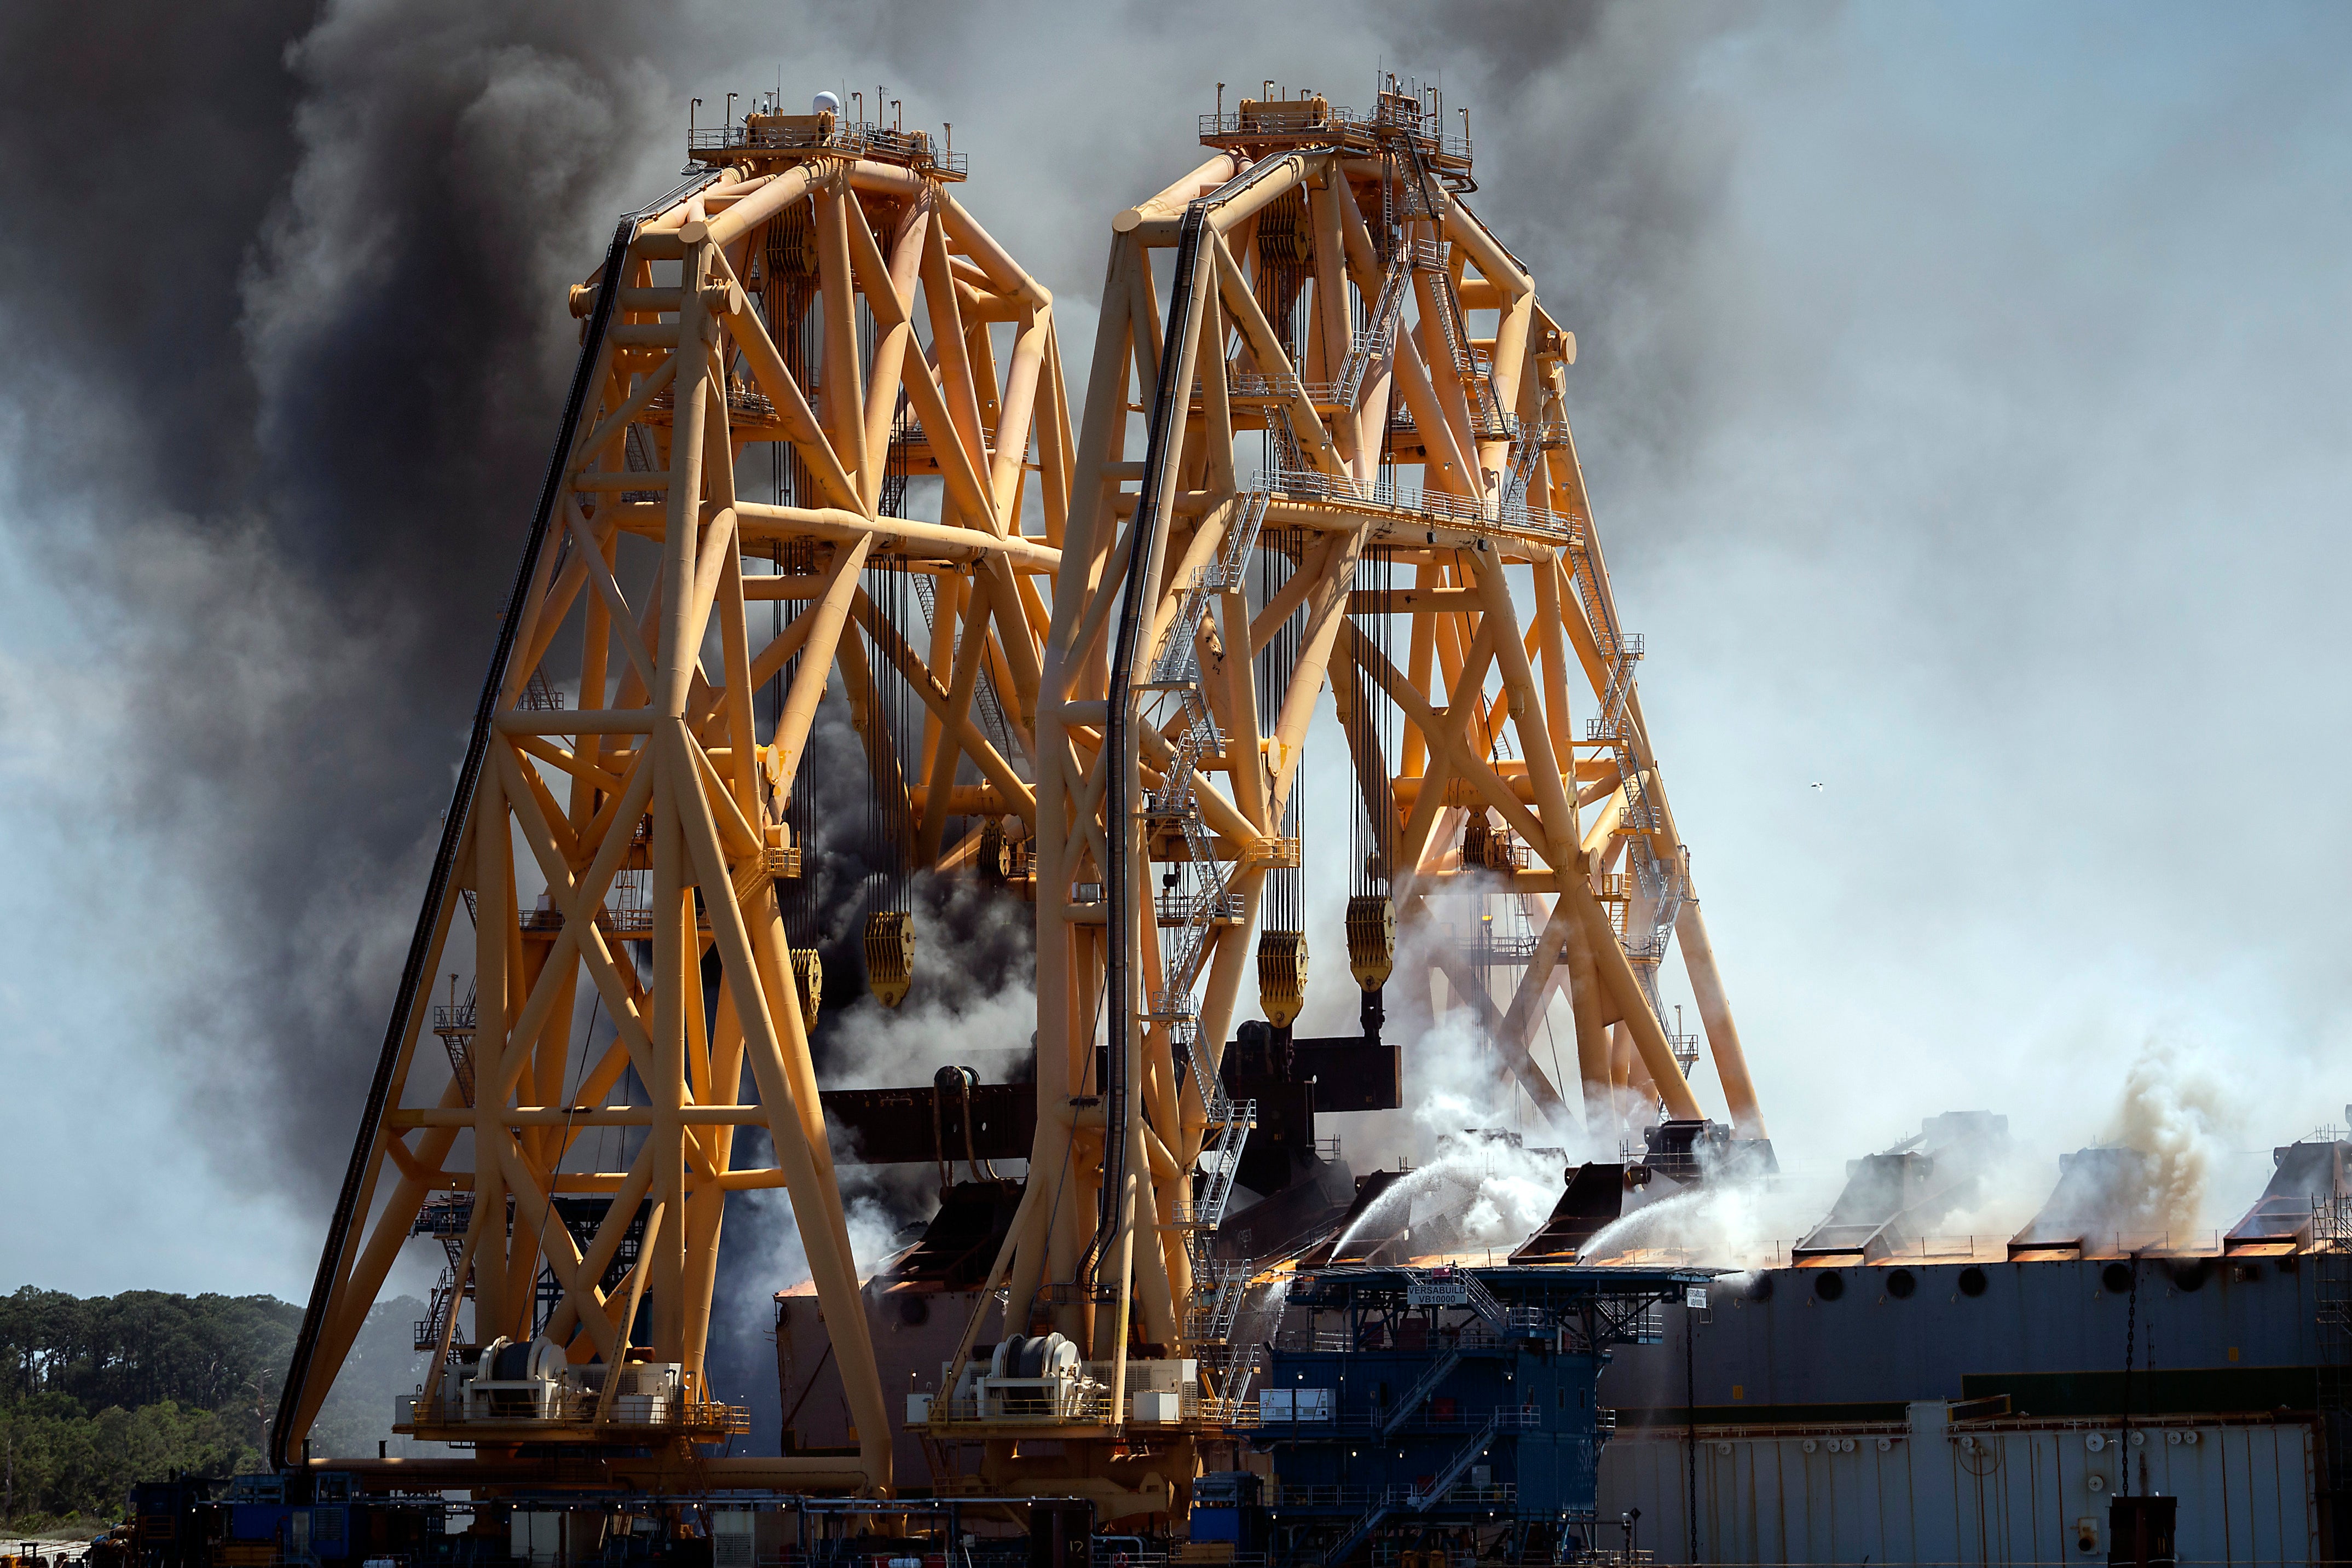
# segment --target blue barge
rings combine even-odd
[[[1244,1436],[1267,1481],[1254,1505],[1236,1490],[1195,1508],[1193,1539],[1208,1533],[1264,1549],[1276,1563],[1342,1563],[1366,1544],[1459,1548],[1471,1542],[1515,1560],[1576,1556],[1594,1547],[1598,1458],[1614,1426],[1601,1406],[1598,1382],[1614,1346],[1659,1342],[1666,1312],[1704,1306],[1711,1271],[1694,1269],[1341,1266],[1300,1275],[1287,1291],[1280,1333],[1266,1352],[1255,1424]]]

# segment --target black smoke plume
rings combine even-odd
[[[637,56],[627,8],[247,5],[196,11],[105,4],[10,11],[1,187],[20,219],[0,232],[0,310],[40,396],[15,398],[9,505],[58,581],[110,602],[131,750],[121,826],[200,887],[206,930],[155,944],[185,1032],[173,1051],[207,1063],[225,1176],[315,1200],[344,1157],[396,957],[551,432],[568,359],[562,287],[638,178],[658,89]]]
[[[9,510],[54,582],[108,606],[100,640],[122,679],[124,759],[105,802],[201,915],[202,929],[161,946],[151,975],[183,1033],[170,1044],[216,1113],[223,1177],[320,1205],[341,1163],[387,996],[573,352],[562,287],[590,267],[610,215],[663,188],[674,172],[684,97],[740,88],[746,40],[772,37],[781,75],[831,85],[834,68],[901,80],[912,112],[955,118],[982,172],[965,195],[1062,298],[1066,357],[1082,375],[1106,214],[1192,160],[1191,119],[1221,75],[1258,69],[1367,99],[1370,63],[1334,57],[1311,17],[1264,37],[1244,60],[1135,16],[1075,12],[1064,21],[1074,69],[1058,100],[982,86],[1018,68],[1000,24],[943,7],[816,15],[787,38],[762,12],[360,3],[244,5],[195,15],[133,5],[19,8],[0,25],[7,145],[0,183],[20,221],[0,227],[0,301],[20,363],[6,451]],[[1685,46],[1718,21],[1630,27],[1619,7],[1583,6],[1548,19],[1501,9],[1454,29],[1374,17],[1391,63],[1415,61],[1487,112],[1498,172],[1513,164],[1504,107],[1590,141],[1604,194],[1560,221],[1604,235],[1578,274],[1599,281],[1644,269],[1658,232],[1688,227],[1710,178],[1704,163],[1665,181],[1605,177],[1611,161],[1648,162],[1635,128]],[[1038,151],[1028,129],[1042,110],[1106,127],[1120,160]],[[866,871],[850,831],[826,876],[853,908]],[[854,936],[827,941],[835,983],[855,978]],[[1130,63],[1147,47],[1157,63],[1139,100]],[[1024,982],[992,961],[982,989]],[[831,750],[856,745],[835,709]]]

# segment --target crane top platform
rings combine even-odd
[[[1308,92],[1292,97],[1240,99],[1236,109],[1199,117],[1200,138],[1202,144],[1259,159],[1299,148],[1336,146],[1370,158],[1409,143],[1428,171],[1455,190],[1475,190],[1470,176],[1473,147],[1465,130],[1461,135],[1444,135],[1441,112],[1429,101],[1409,91],[1381,90],[1371,113],[1360,116],[1348,106],[1333,105],[1323,94]]]
[[[688,155],[694,161],[714,166],[734,164],[769,173],[791,164],[824,158],[862,159],[901,165],[929,179],[960,183],[968,177],[968,155],[957,154],[924,131],[870,123],[845,123],[831,110],[801,115],[748,113],[738,122],[689,133]]]

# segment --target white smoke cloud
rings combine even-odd
[[[1594,1234],[1581,1253],[1588,1260],[1633,1260],[1646,1255],[1716,1268],[1740,1269],[1786,1265],[1789,1243],[1818,1223],[1835,1198],[1840,1183],[1822,1175],[1790,1176],[1743,1175],[1717,1176],[1642,1205]]]
[[[2011,1157],[1994,1162],[1980,1174],[1975,1197],[1935,1223],[1927,1239],[1934,1247],[1950,1251],[1998,1249],[2027,1225],[2050,1199],[2060,1171],[2057,1152],[2045,1145],[2014,1150]]]
[[[1906,1237],[1938,1255],[1995,1249],[2047,1209],[2054,1231],[2088,1238],[2093,1245],[2147,1246],[2159,1237],[2175,1247],[2203,1247],[2252,1203],[2268,1162],[2232,1145],[2245,1135],[2252,1107],[2248,1094],[2230,1075],[2228,1056],[2170,1030],[2146,1035],[2086,1147],[2130,1150],[2144,1158],[2115,1166],[2112,1180],[2089,1186],[2078,1167],[2062,1211],[2051,1207],[2062,1177],[2061,1157],[2074,1154],[2076,1141],[2056,1142],[2063,1126],[2042,1128],[2040,1136],[1982,1166],[1973,1197]],[[1843,1186],[1843,1172],[1816,1156],[1790,1174],[1710,1181],[1641,1207],[1597,1234],[1584,1251],[1590,1260],[1656,1251],[1716,1267],[1744,1268],[1787,1262],[1787,1247],[1826,1216]]]
[[[758,1189],[742,1195],[754,1222],[750,1228],[758,1239],[732,1262],[766,1291],[785,1291],[813,1278],[793,1205],[785,1188]],[[861,1281],[905,1247],[905,1224],[884,1201],[873,1194],[853,1192],[844,1198],[844,1219]]]
[[[2247,1108],[2241,1092],[2208,1055],[2173,1038],[2149,1038],[2125,1076],[2120,1102],[2106,1129],[2105,1141],[2129,1147],[2147,1156],[2141,1190],[2117,1195],[2118,1207],[2150,1228],[2160,1228],[2185,1242],[2209,1228],[2208,1185],[2217,1161],[2225,1154],[2231,1137],[2243,1132]],[[2250,1204],[2252,1193],[2225,1197],[2235,1206],[2229,1219]]]
[[[1027,1059],[1036,1024],[1034,981],[1004,976],[1006,952],[1026,953],[1034,944],[1034,907],[1013,895],[989,893],[963,878],[943,887],[943,903],[920,894],[911,899],[917,935],[913,986],[899,1008],[887,1009],[868,993],[841,1010],[828,1033],[824,1051],[835,1071],[828,1087],[910,1087],[929,1084],[938,1068],[953,1064],[978,1067],[984,1081],[1000,1081],[1014,1061]]]
[[[1416,1174],[1438,1190],[1428,1194],[1430,1209],[1451,1215],[1458,1249],[1489,1251],[1497,1260],[1526,1240],[1549,1215],[1561,1191],[1561,1169],[1556,1158],[1495,1139],[1450,1139],[1441,1144],[1439,1158]]]
[[[1466,1010],[1453,1008],[1424,1032],[1406,1040],[1407,1108],[1389,1114],[1388,1137],[1368,1157],[1388,1156],[1414,1168],[1362,1214],[1349,1236],[1410,1229],[1413,1238],[1407,1249],[1417,1254],[1433,1249],[1502,1256],[1524,1241],[1548,1218],[1562,1188],[1564,1155],[1558,1136],[1539,1124],[1518,1133],[1508,1131],[1517,1091],[1495,1073],[1490,1047]]]

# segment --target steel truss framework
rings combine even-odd
[[[423,1207],[471,1195],[434,1364],[446,1361],[467,1295],[474,1343],[530,1338],[543,1278],[561,1291],[540,1333],[607,1369],[602,1409],[574,1437],[655,1447],[627,1467],[650,1485],[684,1465],[698,1484],[890,1489],[891,1429],[863,1312],[775,884],[798,871],[786,820],[827,679],[839,668],[883,788],[903,791],[921,864],[969,855],[978,831],[945,842],[947,822],[984,810],[1034,820],[1032,787],[973,717],[982,675],[1003,694],[1017,748],[1028,749],[1047,610],[1036,579],[1055,570],[1066,508],[1069,432],[1050,298],[950,193],[954,172],[920,138],[779,116],[702,152],[712,171],[683,196],[625,226],[604,270],[572,295],[588,323],[581,386],[469,771],[471,808],[451,827],[372,1104],[274,1438],[280,1460],[301,1440]],[[719,1243],[729,1194],[779,1186],[789,1191],[861,1442],[856,1457],[705,1460],[692,1448],[727,1427],[700,1385]],[[682,1363],[688,1396],[663,1434],[603,1428],[643,1301],[653,1361]],[[446,1083],[416,1063],[429,983],[470,944],[478,990],[469,1061]],[[888,561],[933,578],[930,643],[913,647],[868,600],[860,573]],[[875,648],[924,706],[923,756],[898,758],[864,710]],[[761,444],[782,444],[809,491],[777,506],[738,494],[738,460]],[[940,521],[896,517],[884,507],[891,457],[901,473],[940,478]],[[584,1249],[550,1207],[560,1194],[611,1200]],[[780,637],[760,639],[746,607],[771,598],[802,607]],[[414,1430],[499,1449],[485,1432],[441,1424],[427,1404]],[[574,1044],[592,1000],[617,1030],[600,1052]],[[780,319],[781,272],[797,272],[809,325]],[[744,1128],[768,1134],[773,1161],[744,1166]],[[614,1128],[635,1157],[596,1169]],[[649,1103],[611,1103],[629,1072]],[[772,681],[785,688],[771,719],[754,699]],[[957,786],[958,758],[972,758],[985,784]],[[606,1290],[626,1239],[636,1260]],[[788,326],[815,350],[797,367]]]
[[[651,1459],[613,1460],[642,1483],[888,1490],[893,1414],[884,1403],[830,1155],[777,883],[796,867],[788,812],[831,673],[858,706],[894,668],[927,716],[918,760],[860,707],[872,772],[900,801],[915,864],[962,864],[982,840],[949,823],[999,813],[1027,824],[1036,892],[1038,1134],[1022,1205],[980,1300],[1003,1304],[1004,1334],[1058,1330],[1108,1382],[1050,1458],[933,1404],[932,1437],[983,1445],[978,1484],[992,1495],[1087,1494],[1110,1519],[1179,1506],[1202,1435],[1235,1415],[1247,1362],[1224,1345],[1245,1275],[1213,1274],[1207,1249],[1251,1116],[1218,1077],[1272,871],[1298,863],[1286,824],[1313,706],[1331,688],[1403,940],[1400,981],[1475,1011],[1504,1070],[1547,1116],[1614,1130],[1635,1104],[1700,1115],[1655,980],[1676,936],[1731,1121],[1744,1136],[1764,1130],[1666,796],[1563,408],[1573,340],[1541,308],[1528,274],[1464,204],[1469,150],[1437,135],[1411,95],[1386,94],[1361,121],[1317,100],[1251,106],[1202,128],[1217,155],[1115,222],[1081,432],[1072,441],[1050,299],[949,193],[960,171],[917,136],[756,115],[697,151],[712,172],[623,226],[604,270],[572,297],[588,323],[579,379],[273,1436],[280,1462],[301,1440],[420,1212],[467,1196],[435,1364],[446,1360],[469,1295],[474,1343],[542,1333],[609,1375],[580,1437],[628,1451],[600,1422],[646,1301],[652,1359],[683,1365],[688,1396]],[[726,1427],[699,1385],[727,1193],[788,1189],[860,1442],[857,1456],[707,1460],[694,1444]],[[469,1060],[447,1082],[415,1070],[432,977],[459,962],[456,892],[468,910],[477,993]],[[1197,1416],[1129,1442],[1126,1363],[1144,1344],[1202,1362]],[[1476,959],[1433,936],[1443,899],[1502,899],[1528,923],[1504,999]],[[914,647],[860,586],[885,561],[932,580],[929,644]],[[1555,1083],[1528,1049],[1556,992],[1573,1012],[1577,1084]],[[738,494],[738,464],[753,445],[790,452],[790,505]],[[908,474],[937,477],[940,521],[894,515]],[[572,1066],[583,1000],[610,1017],[615,1038]],[[783,632],[758,643],[746,607],[767,598],[802,607]],[[1282,680],[1262,698],[1253,665],[1278,633],[1296,638]],[[485,1433],[436,1425],[428,1402],[414,1430],[478,1442],[478,1466],[507,1462]],[[1287,577],[1253,603],[1246,568],[1272,554]],[[777,268],[798,271],[805,316],[779,316]],[[998,695],[1009,755],[974,716],[983,688]],[[769,1134],[772,1165],[739,1165],[744,1127]],[[617,1128],[635,1155],[598,1169],[594,1139]],[[609,1200],[591,1231],[554,1206],[579,1197]],[[1393,750],[1365,718],[1384,708],[1402,726]],[[968,1323],[946,1394],[991,1312]],[[1401,667],[1372,624],[1405,632]],[[629,1073],[648,1103],[610,1103]]]
[[[1216,1088],[1269,867],[1296,862],[1281,830],[1313,706],[1328,684],[1339,706],[1392,703],[1404,726],[1395,756],[1357,741],[1352,768],[1368,812],[1391,825],[1395,911],[1407,940],[1482,1019],[1511,1078],[1550,1116],[1617,1130],[1634,1096],[1684,1118],[1701,1114],[1656,999],[1655,969],[1676,934],[1732,1120],[1745,1136],[1765,1131],[1703,925],[1633,677],[1641,645],[1620,624],[1561,401],[1574,342],[1538,305],[1531,278],[1440,174],[1448,152],[1411,96],[1387,93],[1371,119],[1353,121],[1318,99],[1252,106],[1203,138],[1226,150],[1115,222],[1037,709],[1038,1132],[1026,1197],[991,1281],[1009,1287],[1006,1333],[1057,1329],[1109,1368],[1114,1412],[1132,1345],[1182,1345],[1218,1364],[1195,1234],[1220,1178],[1213,1155],[1238,1114]],[[1536,936],[1506,1002],[1445,943],[1412,941],[1447,891],[1469,886],[1526,900]],[[1556,988],[1573,1007],[1579,1085],[1557,1085],[1528,1052],[1530,1035]],[[1305,623],[1286,686],[1262,708],[1252,658],[1294,613]],[[1292,555],[1287,586],[1253,609],[1235,562],[1272,548]],[[1410,622],[1404,668],[1382,657],[1361,621],[1373,614]],[[1366,590],[1357,568],[1375,549],[1412,572],[1410,588]],[[1115,1449],[1071,1442],[1068,1469],[1117,1477]],[[1164,864],[1187,891],[1154,917],[1150,880]],[[1022,1469],[1000,1442],[988,1458],[990,1485],[1019,1485]],[[1256,430],[1269,455],[1252,476],[1242,435]],[[1293,283],[1267,276],[1276,227]],[[1524,866],[1491,852],[1507,834],[1527,846]]]

